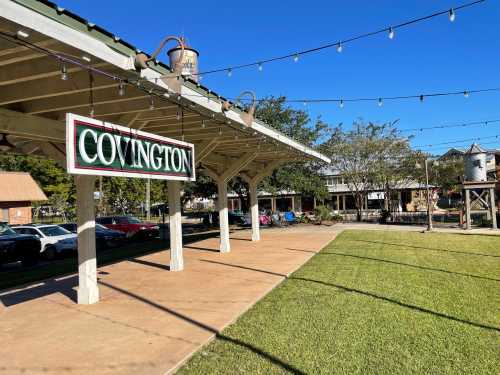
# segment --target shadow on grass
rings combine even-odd
[[[375,241],[363,240],[356,239],[351,241],[368,243],[375,244],[380,244],[384,245],[404,247],[418,249],[434,251],[455,253],[467,255],[474,255],[479,256],[499,258],[499,255],[495,255],[479,253],[471,252],[466,252],[455,250],[444,249],[416,246],[405,244],[391,243],[379,241]],[[494,236],[497,237],[500,239],[500,236]]]
[[[198,321],[184,314],[178,312],[134,293],[105,282],[100,281],[101,284],[111,289],[133,298],[139,301],[178,318],[195,326],[213,334],[214,334],[217,339],[222,340],[249,350],[270,362],[291,373],[299,375],[306,374],[290,364],[285,362],[273,355],[251,344],[235,338],[230,337],[219,332],[217,329],[206,324]]]
[[[406,303],[370,292],[358,289],[352,288],[337,284],[325,282],[323,281],[298,277],[292,277],[287,280],[294,280],[303,281],[320,284],[325,286],[337,288],[344,291],[358,294],[394,304],[420,312],[433,315],[442,318],[484,329],[500,332],[500,328],[480,323],[473,322],[435,311],[418,306]]]
[[[500,282],[500,280],[483,276],[476,275],[457,272],[438,268],[434,268],[405,263],[388,260],[376,258],[362,256],[350,254],[330,252],[323,252],[318,254],[321,256],[329,255],[349,257],[359,259],[375,261],[380,262],[397,265],[419,269],[436,272],[440,272],[462,276],[480,279],[492,281]]]
[[[349,292],[356,293],[395,304],[407,308],[417,311],[437,316],[443,318],[466,324],[477,327],[500,332],[500,328],[480,323],[473,322],[435,311],[421,307],[401,302],[397,300],[382,296],[369,292],[340,285],[317,280],[298,277],[289,277],[286,275],[259,269],[225,263],[206,260],[199,260],[201,261],[219,264],[231,267],[239,268],[272,275],[280,276],[288,279],[289,280],[297,280],[311,282],[337,288],[345,292]]]

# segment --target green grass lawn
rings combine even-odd
[[[302,267],[199,352],[179,370],[179,374],[272,374],[276,373],[343,374],[499,374],[500,365],[500,237],[473,235],[380,231],[345,231]]]

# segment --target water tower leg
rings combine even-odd
[[[490,188],[490,204],[491,208],[492,224],[493,229],[497,229],[496,213],[495,198],[495,192],[494,188]]]
[[[465,189],[465,200],[466,218],[466,229],[469,230],[471,229],[471,222],[470,203],[470,191],[467,189]]]

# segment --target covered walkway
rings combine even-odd
[[[0,293],[0,358],[0,372],[11,374],[23,373],[28,374],[163,374],[174,370],[196,350],[238,317],[334,238],[333,228],[322,226],[300,226],[286,229],[269,229],[260,242],[252,242],[249,230],[231,233],[232,251],[222,256],[219,252],[219,239],[212,238],[184,246],[185,271],[181,273],[164,272],[168,268],[169,250],[124,261],[97,269],[101,295],[101,303],[90,305],[75,305],[78,276],[74,275],[52,280],[25,288]]]

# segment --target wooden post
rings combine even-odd
[[[490,201],[492,221],[492,228],[494,229],[498,229],[497,224],[496,215],[495,196],[495,190],[492,186],[492,188],[490,188]]]
[[[470,193],[469,189],[465,189],[465,201],[466,219],[466,229],[469,230],[471,229],[471,221],[470,202]]]

